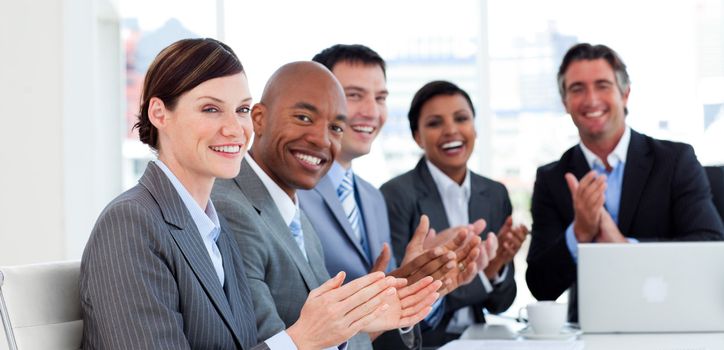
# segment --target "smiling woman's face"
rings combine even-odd
[[[242,157],[245,152],[252,133],[252,127],[250,115],[251,98],[245,73],[239,73],[234,75],[207,80],[180,96],[173,110],[161,107],[160,112],[163,116],[163,121],[158,123],[160,148],[159,157],[174,173],[183,182],[195,183],[211,180],[215,178],[232,178],[238,174]],[[153,116],[160,111],[155,111],[153,102],[149,112],[153,120],[159,120]]]
[[[466,99],[459,94],[451,95],[438,95],[428,100],[421,108],[418,129],[414,135],[415,141],[423,149],[427,159],[454,180],[467,169],[467,163],[474,147],[476,136],[474,125],[474,114]]]

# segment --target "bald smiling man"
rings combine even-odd
[[[324,305],[304,305],[309,294],[330,278],[325,268],[321,244],[306,216],[299,208],[296,190],[313,188],[329,169],[340,148],[341,136],[346,126],[346,102],[341,86],[327,69],[315,62],[295,62],[283,66],[273,74],[266,86],[260,103],[254,105],[251,115],[255,134],[252,149],[243,161],[239,175],[231,180],[217,181],[212,192],[213,201],[219,213],[229,221],[229,227],[240,247],[253,298],[259,338],[264,339],[292,325],[302,313],[310,312],[315,306],[325,310],[318,319],[318,327],[329,327],[330,338],[345,340],[362,331],[340,347],[351,349],[371,349],[370,338],[385,330],[411,326],[423,319],[438,296],[437,290],[443,284],[430,277],[421,278],[410,286],[405,279],[385,277],[381,272],[370,274],[341,286],[344,274],[338,275],[339,283]],[[429,260],[448,252],[439,250],[420,256]],[[363,315],[349,316],[364,311]],[[308,347],[295,344],[300,349]]]

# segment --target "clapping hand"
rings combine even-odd
[[[489,265],[484,271],[487,278],[492,279],[496,277],[504,266],[512,261],[515,255],[519,250],[522,244],[525,240],[528,233],[528,228],[521,224],[517,225],[513,225],[513,221],[511,216],[507,217],[505,222],[498,232],[497,236],[499,244],[497,250],[497,255],[491,260]]]
[[[574,210],[574,219],[573,228],[577,241],[581,243],[592,242],[600,232],[601,218],[601,211],[605,202],[605,192],[607,184],[605,175],[599,175],[594,171],[590,171],[579,182],[573,174],[569,173],[564,174],[570,191]]]

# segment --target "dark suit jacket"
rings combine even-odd
[[[625,236],[645,241],[688,240],[694,241],[711,240],[721,240],[724,229],[713,206],[708,182],[691,146],[681,143],[658,140],[632,131],[623,178],[618,227]],[[577,321],[576,275],[577,269],[565,242],[565,230],[572,223],[574,216],[570,192],[564,178],[565,172],[571,172],[579,179],[591,170],[579,146],[574,146],[564,153],[559,161],[540,167],[537,173],[531,208],[533,218],[532,241],[529,249],[526,279],[532,293],[538,300],[554,300],[570,287],[569,319]]]
[[[228,180],[217,180],[212,191],[212,197],[217,210],[229,221],[229,229],[235,238],[242,253],[249,284],[254,297],[253,301],[259,335],[259,339],[265,339],[294,324],[297,320],[310,291],[318,287],[330,278],[324,266],[324,257],[320,241],[303,211],[301,221],[308,262],[304,257],[269,192],[246,160],[243,159],[240,172],[236,178]],[[371,349],[370,337],[365,333],[360,333],[348,342],[348,350]]]
[[[423,157],[414,169],[387,182],[380,188],[385,198],[389,214],[393,251],[398,260],[402,258],[406,246],[412,236],[422,214],[429,215],[431,228],[439,232],[450,227],[441,197]],[[471,284],[459,288],[445,297],[445,315],[442,322],[432,331],[423,332],[424,346],[443,343],[444,332],[454,312],[462,307],[473,306],[477,322],[485,322],[481,309],[485,308],[494,313],[502,312],[512,304],[517,291],[514,279],[514,268],[511,262],[504,281],[496,287],[491,293],[487,293],[479,278],[475,278]],[[485,233],[492,231],[496,233],[513,210],[505,187],[499,183],[471,172],[471,195],[468,207],[470,222],[483,218],[487,223]]]
[[[721,219],[724,220],[724,166],[706,166],[704,168],[708,178],[710,184],[712,195],[714,205],[717,210],[719,214]]]
[[[169,179],[152,161],[137,185],[112,201],[100,215],[86,246],[81,263],[80,288],[84,325],[83,349],[251,349],[256,342],[256,330],[251,298],[239,251],[223,229],[217,242],[223,261],[226,282],[222,288],[200,235],[188,211]],[[264,343],[253,349],[268,349]]]
[[[390,244],[390,234],[385,203],[380,191],[363,179],[355,175],[355,190],[359,199],[359,204],[366,231],[371,253],[371,258],[367,257],[361,245],[353,232],[333,184],[328,175],[323,177],[314,189],[298,191],[301,207],[308,216],[321,241],[324,251],[326,268],[332,276],[341,271],[347,272],[347,282],[367,274],[372,267],[374,260],[380,253],[384,242]],[[416,348],[422,343],[419,337],[419,326],[413,331],[406,334],[404,344],[398,331],[394,330],[385,333],[376,339],[373,345],[376,350],[389,349]],[[388,272],[397,267],[393,256],[388,267]]]

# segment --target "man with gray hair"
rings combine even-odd
[[[532,293],[538,300],[555,300],[570,287],[569,319],[577,322],[577,243],[630,243],[679,240],[698,241],[723,239],[724,229],[712,202],[708,181],[691,145],[655,139],[632,130],[625,122],[630,86],[630,81],[625,65],[616,52],[606,46],[583,43],[573,46],[564,57],[558,73],[558,84],[563,104],[578,130],[580,143],[566,151],[560,160],[540,167],[537,172],[531,207],[533,221],[526,279]]]

